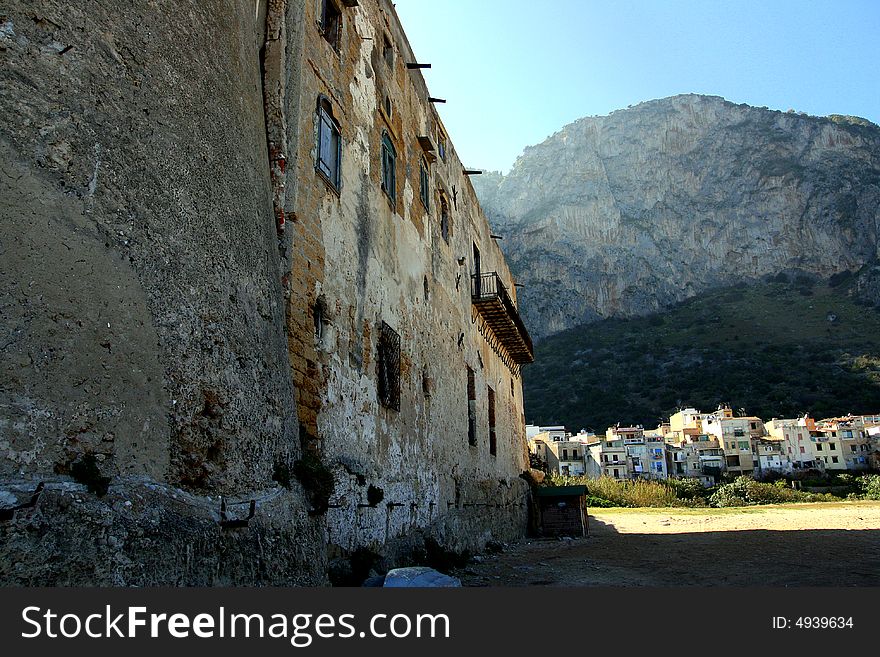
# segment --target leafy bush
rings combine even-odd
[[[586,495],[586,503],[588,507],[608,508],[618,506],[612,502],[603,498],[597,497],[593,495]]]
[[[762,504],[774,504],[798,502],[812,502],[835,501],[839,499],[830,494],[809,493],[789,488],[783,485],[762,483],[746,476],[739,476],[731,482],[722,485],[710,496],[709,501],[712,506],[719,507],[731,507]]]
[[[663,481],[639,479],[635,480],[619,480],[604,476],[597,479],[582,477],[552,475],[544,481],[554,486],[575,485],[587,485],[588,498],[600,501],[596,503],[590,502],[590,506],[605,507],[611,506],[626,507],[659,507],[692,506],[700,505],[695,499],[693,504],[688,500],[679,497],[673,487]]]
[[[681,479],[670,479],[665,482],[676,494],[680,499],[689,500],[697,498],[704,498],[706,495],[706,489],[702,484],[700,480],[696,478],[683,478]]]
[[[880,475],[874,474],[868,474],[857,479],[857,485],[863,499],[880,500]]]

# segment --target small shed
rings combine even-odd
[[[583,485],[572,485],[570,486],[538,487],[535,491],[540,520],[539,533],[546,536],[561,536],[582,537],[588,534],[588,515],[586,503],[587,486]]]

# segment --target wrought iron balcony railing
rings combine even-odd
[[[520,364],[534,362],[534,353],[531,339],[517,309],[496,271],[488,273],[475,274],[471,275],[471,295],[473,304],[515,363]]]

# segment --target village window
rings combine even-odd
[[[613,475],[615,478],[619,478],[619,470],[616,468],[614,468],[613,471]]]
[[[832,462],[834,463],[838,463],[839,461],[838,457],[836,456],[832,456]]]
[[[429,211],[430,207],[429,203],[430,197],[429,167],[424,157],[420,157],[420,197],[424,207]]]
[[[321,31],[323,36],[335,50],[339,50],[340,37],[342,18],[341,12],[334,0],[322,0],[321,24]]]
[[[563,460],[568,460],[568,451],[567,449],[563,449]]]
[[[400,411],[400,336],[384,321],[380,324],[378,340],[377,372],[378,380],[378,395],[380,403],[387,408]]]
[[[468,421],[468,440],[470,446],[477,446],[476,429],[476,394],[475,375],[473,370],[467,366],[467,371]]]
[[[340,173],[341,149],[340,128],[333,115],[331,106],[326,97],[320,96],[318,102],[317,110],[318,116],[318,131],[316,168],[337,191],[340,186]]]
[[[492,387],[487,387],[488,395],[488,409],[489,431],[489,451],[492,456],[497,455],[496,419],[495,416],[495,392]]]
[[[816,450],[819,451],[823,451],[823,447],[821,443],[820,443],[816,445]]]
[[[805,453],[805,448],[802,446],[800,446],[800,452],[801,454]]]
[[[829,449],[832,451],[836,451],[836,444],[832,443],[829,444]]]
[[[383,131],[382,140],[382,148],[381,152],[382,158],[382,188],[388,196],[390,200],[394,203],[396,199],[395,177],[396,161],[396,151],[387,132]]]

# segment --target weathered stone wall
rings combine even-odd
[[[514,294],[511,277],[453,147],[431,165],[429,206],[426,211],[419,197],[419,136],[436,136],[439,121],[420,73],[404,65],[415,60],[389,1],[362,0],[356,8],[342,8],[342,31],[337,52],[320,32],[319,2],[305,2],[303,20],[289,19],[302,27],[303,56],[299,94],[289,99],[291,131],[299,135],[297,152],[289,158],[286,213],[292,241],[288,318],[292,363],[302,430],[314,437],[324,460],[335,474],[335,490],[328,515],[329,556],[342,557],[362,547],[383,552],[392,559],[411,545],[411,536],[428,534],[449,550],[476,549],[490,539],[505,540],[525,532],[527,486],[518,476],[526,467],[521,378],[506,366],[481,335],[471,315],[470,280],[474,242],[480,248],[483,272],[497,271]],[[377,396],[377,332],[383,320],[401,336],[401,411],[382,407]],[[342,142],[341,186],[337,192],[316,169],[317,103],[320,94],[327,98],[340,127]],[[381,187],[381,138],[387,130],[397,152],[396,201],[393,205]],[[477,446],[469,447],[467,420],[467,365],[476,375]],[[497,457],[489,454],[487,385],[495,389],[498,446]],[[439,190],[448,194],[452,227],[448,244],[440,233]],[[322,307],[323,320],[319,338],[315,330],[315,305]],[[383,50],[386,37],[394,50],[387,62]],[[390,114],[383,107],[387,95],[392,107]]]
[[[161,584],[318,582],[324,578],[323,521],[309,518],[297,484],[288,492],[272,481],[277,464],[290,465],[301,452],[284,329],[283,276],[288,267],[279,252],[269,175],[260,56],[266,25],[266,3],[131,0],[123,7],[109,0],[10,0],[0,11],[0,271],[0,488],[4,507],[25,502],[41,480],[46,486],[34,506],[0,522],[0,581],[25,583]],[[240,502],[258,499],[255,516],[244,529],[222,529],[218,523],[220,493]],[[109,494],[99,498],[71,478],[96,464],[91,483],[109,476]],[[230,516],[241,517],[243,507],[230,507]]]

